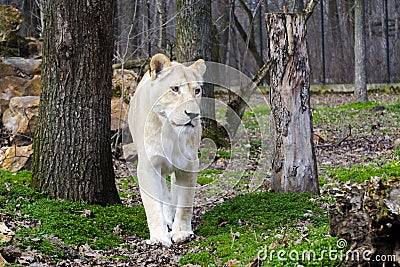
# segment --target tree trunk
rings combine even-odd
[[[303,0],[293,0],[293,4],[291,5],[293,5],[292,10],[288,11],[290,12],[297,13],[302,13],[304,9],[304,4]]]
[[[347,83],[345,82],[351,83],[353,80],[354,66],[354,62],[355,58],[353,49],[355,44],[354,29],[354,9],[353,11],[354,4],[354,0],[341,0],[341,6],[343,17],[343,31],[342,33],[344,37],[345,42],[343,42],[343,56],[346,61],[345,63],[347,67],[345,72],[344,70],[341,75],[342,83]]]
[[[200,58],[204,59],[206,62],[212,60],[212,47],[213,43],[212,33],[211,0],[204,0],[200,1],[194,0],[177,0],[176,35],[176,41],[177,61],[184,62],[194,61]],[[212,84],[204,84],[203,87],[202,115],[203,129],[203,137],[211,138],[219,146],[224,146],[224,139],[219,131],[215,117],[214,88]]]
[[[21,7],[24,18],[24,22],[21,27],[20,31],[20,35],[23,36],[28,37],[32,36],[37,37],[40,35],[40,30],[39,30],[41,26],[40,23],[40,7],[36,4],[34,0],[23,0],[21,4]]]
[[[400,242],[400,178],[391,177],[380,178],[374,177],[369,180],[361,184],[357,183],[345,186],[341,189],[335,189],[335,203],[329,206],[329,218],[330,234],[346,241],[346,245],[351,248],[346,256],[349,256],[349,260],[343,260],[339,266],[342,267],[365,266],[373,267],[390,266],[399,266],[400,262],[399,254]],[[378,258],[383,255],[387,257],[382,258]],[[358,260],[354,255],[359,255]],[[372,259],[380,259],[378,262]]]
[[[313,141],[312,118],[310,107],[310,95],[309,66],[307,50],[305,16],[304,14],[289,14],[266,14],[266,23],[269,41],[270,79],[271,128],[273,144],[271,188],[277,192],[296,192],[307,191],[317,194],[319,190],[315,154]]]
[[[332,66],[332,71],[335,77],[339,77],[345,68],[343,64],[344,63],[343,52],[343,43],[341,30],[341,26],[339,16],[338,5],[337,0],[328,0],[328,15],[329,21],[331,28],[332,38],[334,47],[333,47],[336,56],[331,60]]]
[[[355,72],[354,85],[355,89],[354,93],[356,101],[364,103],[368,101],[367,91],[366,70],[366,55],[365,32],[365,11],[364,0],[355,0],[354,9],[354,31],[355,41],[354,45],[355,63]]]
[[[157,0],[155,1],[156,9],[156,20],[158,23],[158,34],[159,32],[157,43],[157,48],[159,53],[166,53],[167,51],[167,36],[166,26],[165,24],[167,20],[167,5],[166,0]]]
[[[32,186],[38,190],[46,192],[51,198],[102,204],[112,204],[121,202],[116,188],[112,160],[110,130],[111,94],[111,66],[113,54],[113,18],[114,2],[105,0],[81,1],[47,0],[44,7],[45,17],[44,25],[43,60],[41,101],[39,111],[39,119],[34,140],[33,173]]]
[[[205,0],[199,1],[193,0],[176,0],[177,7],[176,28],[177,58],[179,62],[192,61],[202,58],[206,61],[211,60],[212,48],[212,38],[211,34],[212,30],[211,25],[211,0]]]
[[[388,7],[388,0],[383,0],[382,3],[383,10],[382,11],[382,31],[383,49],[385,52],[385,59],[386,75],[385,82],[390,84],[391,80],[390,59],[390,51],[389,32],[389,28]],[[365,20],[364,18],[364,22],[365,24]]]

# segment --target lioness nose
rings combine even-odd
[[[197,113],[189,112],[185,110],[185,114],[191,118],[189,119],[193,119],[199,116],[201,114]]]

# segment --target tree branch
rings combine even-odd
[[[266,75],[268,74],[270,64],[270,60],[264,63],[264,64],[258,71],[252,79],[253,82],[258,86]]]
[[[307,4],[304,10],[306,22],[307,22],[308,19],[312,14],[316,5],[318,2],[318,0],[310,0]]]
[[[260,55],[257,50],[256,46],[253,39],[251,37],[249,38],[246,32],[235,14],[233,14],[233,18],[236,28],[238,31],[241,37],[245,42],[248,40],[248,47],[252,55],[256,61],[259,66],[263,65],[262,64],[262,60]]]
[[[253,15],[251,11],[243,0],[239,0],[239,2],[241,6],[246,13],[250,22],[253,20]]]

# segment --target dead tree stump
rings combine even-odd
[[[342,267],[359,266],[400,266],[400,178],[393,178],[386,181],[380,178],[372,178],[371,180],[363,183],[350,185],[350,183],[344,184],[336,195],[335,204],[329,208],[330,234],[346,240],[348,245],[349,251],[340,266]]]
[[[271,186],[275,192],[298,192],[307,191],[318,194],[318,182],[315,153],[313,144],[312,117],[310,109],[310,73],[306,37],[306,18],[304,14],[273,13],[266,15],[266,25],[269,39],[270,79],[271,128],[273,152]]]

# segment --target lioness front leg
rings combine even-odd
[[[166,182],[166,179],[163,177],[161,181],[162,186],[163,190],[163,213],[164,219],[169,229],[172,229],[173,219],[174,221],[176,205],[171,198],[171,194]],[[175,178],[174,174],[171,174],[171,185],[175,183]]]
[[[172,228],[172,240],[175,242],[182,242],[188,239],[193,233],[192,229],[191,222],[193,211],[193,205],[197,173],[192,173],[180,171],[176,171],[175,174],[176,178],[175,182],[172,186],[172,193],[177,205],[176,210],[174,221]]]
[[[161,182],[161,173],[154,169],[154,166],[147,166],[150,164],[141,164],[139,160],[138,167],[138,177],[141,197],[145,209],[147,220],[148,225],[150,233],[150,238],[148,243],[152,244],[157,243],[161,243],[166,246],[170,246],[172,244],[170,235],[163,213],[163,190]]]

